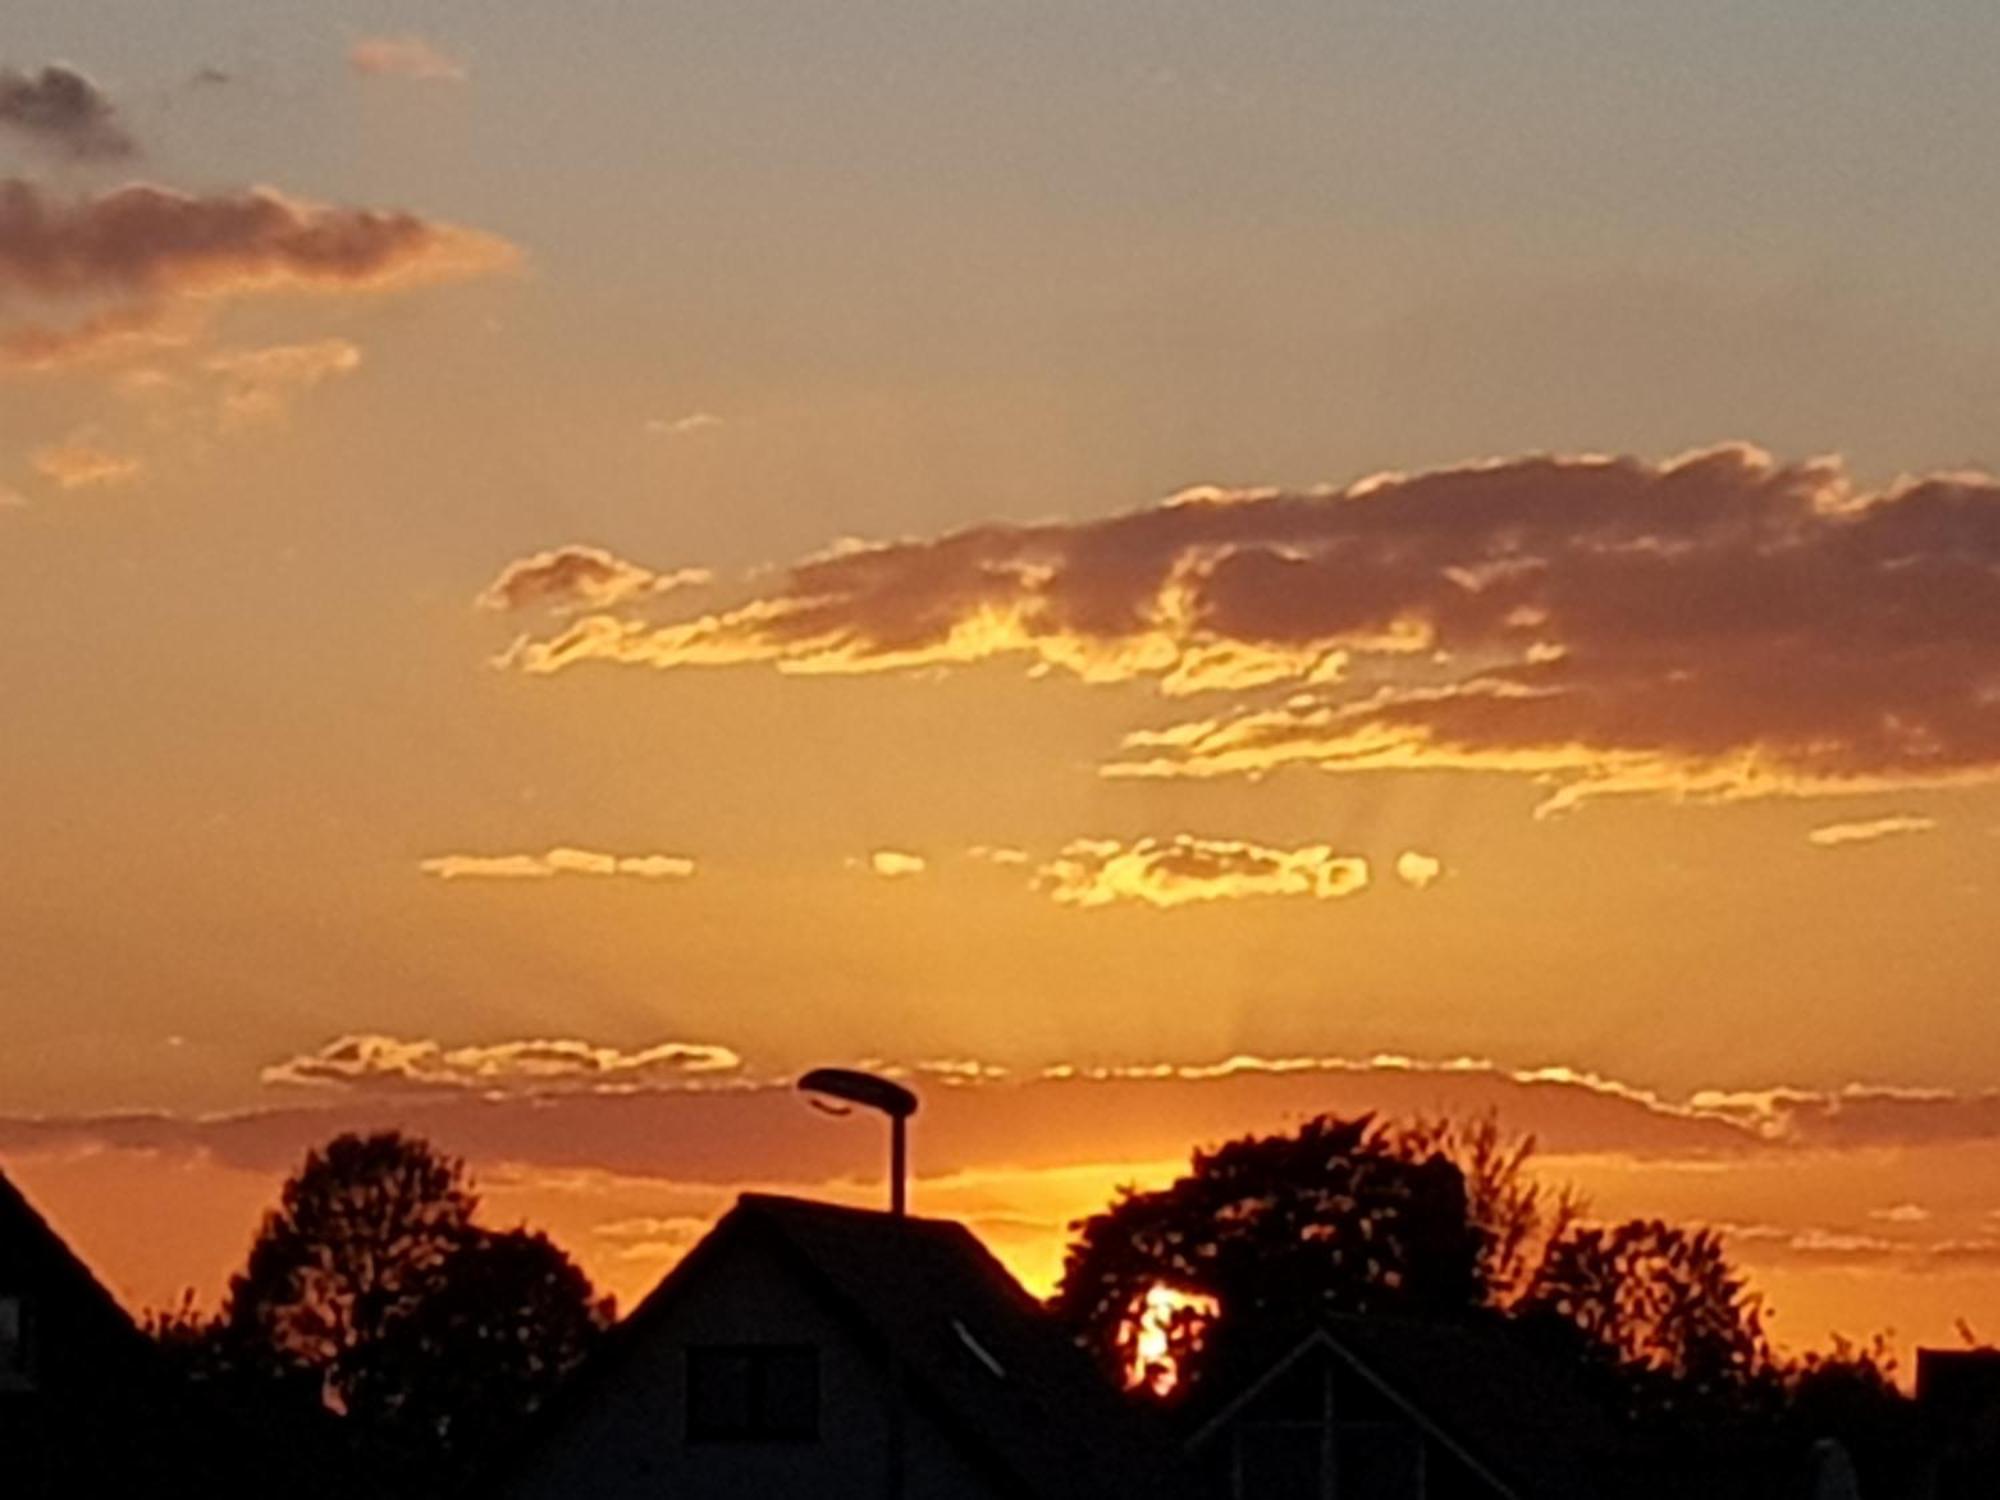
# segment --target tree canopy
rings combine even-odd
[[[1500,1320],[1598,1378],[1633,1415],[1648,1419],[1742,1407],[1777,1379],[1758,1306],[1714,1235],[1653,1221],[1588,1225],[1575,1198],[1537,1183],[1529,1171],[1533,1142],[1504,1136],[1494,1121],[1398,1124],[1326,1114],[1290,1132],[1243,1138],[1194,1155],[1189,1173],[1158,1192],[1123,1191],[1107,1209],[1077,1224],[1053,1308],[1112,1375],[1131,1379],[1138,1347],[1134,1320],[1158,1287],[1180,1295],[1181,1311],[1154,1326],[1150,1355],[1173,1371],[1183,1396],[1244,1345],[1331,1314]]]
[[[152,1321],[155,1336],[193,1375],[336,1411],[361,1455],[418,1482],[449,1475],[540,1402],[584,1356],[610,1314],[580,1269],[544,1235],[526,1230],[491,1231],[474,1222],[479,1203],[462,1163],[420,1139],[393,1132],[340,1136],[308,1154],[266,1216],[216,1318],[204,1321],[187,1309]]]

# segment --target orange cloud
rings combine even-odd
[[[417,35],[367,37],[355,42],[348,52],[349,65],[356,72],[364,75],[398,77],[422,81],[464,82],[469,75],[468,69],[461,63],[445,54],[429,41]]]
[[[1834,823],[1815,828],[1805,835],[1808,842],[1820,847],[1837,847],[1854,844],[1874,842],[1887,837],[1932,831],[1937,826],[1935,820],[1927,817],[1903,815],[1892,815],[1871,820]]]
[[[144,469],[138,460],[108,452],[82,440],[71,440],[37,450],[30,459],[35,471],[65,490],[125,483],[137,478]]]
[[[1454,767],[1526,776],[1548,783],[1550,810],[1614,792],[1720,799],[1940,785],[2000,778],[2000,485],[1987,475],[1942,473],[1862,492],[1833,459],[1788,464],[1735,444],[1656,463],[1630,458],[1534,456],[1368,480],[1327,492],[1201,491],[1098,521],[982,526],[933,538],[845,548],[807,560],[733,610],[665,623],[598,613],[509,654],[518,670],[548,674],[588,660],[674,669],[764,663],[786,672],[867,672],[1008,660],[1093,681],[1145,681],[1166,692],[1222,691],[1239,700],[1215,715],[1134,734],[1105,769],[1121,777],[1256,775],[1293,765],[1335,772]]]
[[[491,1096],[576,1091],[624,1093],[655,1087],[682,1087],[718,1075],[735,1074],[741,1067],[741,1058],[727,1047],[669,1041],[629,1052],[572,1039],[537,1039],[448,1048],[433,1040],[407,1040],[376,1034],[342,1037],[320,1049],[264,1068],[260,1076],[265,1083],[315,1086],[367,1091],[472,1091]]]
[[[1183,834],[1167,839],[1143,838],[1127,846],[1115,840],[1075,840],[1038,872],[1037,882],[1056,902],[1090,909],[1121,902],[1138,902],[1160,908],[1261,896],[1306,896],[1325,900],[1353,894],[1368,885],[1370,867],[1364,858],[1336,855],[1329,845],[1312,845],[1290,850],[1268,848],[1241,841],[1209,839]]]
[[[870,852],[867,862],[868,867],[876,876],[888,879],[902,879],[922,875],[927,868],[927,861],[920,856],[896,849],[882,848]]]
[[[423,859],[418,868],[443,880],[474,879],[539,880],[564,875],[599,877],[631,877],[653,881],[690,879],[696,871],[695,861],[687,856],[662,854],[619,855],[559,846],[540,854],[521,853],[497,855],[449,854]]]
[[[0,68],[0,128],[22,135],[34,143],[76,160],[109,160],[136,155],[137,144],[124,127],[113,104],[96,83],[73,68],[55,62],[32,74],[13,68]]]
[[[481,607],[499,612],[541,605],[559,612],[609,608],[643,596],[706,583],[711,575],[706,570],[691,568],[660,574],[595,546],[571,544],[510,562],[475,601]]]

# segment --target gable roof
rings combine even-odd
[[[63,1306],[65,1320],[93,1341],[93,1359],[101,1360],[108,1350],[128,1356],[135,1366],[147,1362],[151,1352],[146,1339],[112,1295],[4,1173],[0,1171],[0,1291],[32,1292],[38,1297],[58,1300]]]
[[[1197,1449],[1213,1439],[1261,1393],[1315,1349],[1324,1350],[1377,1389],[1419,1426],[1514,1500],[1571,1500],[1596,1493],[1596,1481],[1622,1444],[1610,1416],[1563,1375],[1497,1328],[1396,1318],[1328,1317],[1299,1337],[1255,1379],[1206,1416],[1188,1444]]]
[[[1028,1495],[1054,1500],[1102,1500],[1133,1495],[1168,1497],[1178,1493],[1178,1454],[1170,1437],[1110,1388],[1086,1356],[972,1234],[957,1222],[908,1217],[763,1194],[746,1194],[613,1333],[561,1406],[581,1400],[694,1288],[702,1270],[748,1238],[769,1246],[866,1349],[900,1367],[910,1399],[930,1413],[979,1463]]]

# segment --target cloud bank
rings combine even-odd
[[[552,674],[589,661],[678,669],[762,663],[787,672],[867,672],[1009,660],[1094,681],[1145,681],[1170,696],[1226,691],[1238,699],[1217,713],[1132,735],[1104,769],[1123,777],[1256,776],[1294,765],[1341,773],[1393,769],[1468,769],[1530,776],[1550,785],[1549,809],[1611,792],[1719,799],[1941,785],[2000,778],[2000,486],[1989,475],[1940,473],[1865,492],[1831,458],[1787,464],[1744,444],[1667,460],[1535,455],[1410,475],[1390,474],[1329,491],[1202,490],[1100,521],[984,526],[932,538],[844,548],[802,562],[734,609],[669,623],[599,612],[510,654],[517,670]],[[1243,696],[1282,688],[1283,701]]]
[[[1299,896],[1330,900],[1355,893],[1369,884],[1369,864],[1363,857],[1337,855],[1329,845],[1311,845],[1289,850],[1269,848],[1242,841],[1211,839],[1182,834],[1166,839],[1146,837],[1128,845],[1115,840],[1075,840],[1038,872],[1037,885],[1059,903],[1088,909],[1130,901],[1165,909],[1193,903],[1272,896]]]

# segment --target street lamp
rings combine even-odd
[[[857,1070],[830,1067],[813,1069],[798,1079],[798,1087],[808,1094],[840,1100],[847,1104],[874,1110],[888,1116],[891,1126],[891,1212],[898,1217],[905,1216],[907,1205],[907,1120],[918,1109],[918,1099],[912,1091],[887,1079]],[[829,1112],[844,1114],[849,1110],[824,1104],[816,1098],[812,1102]]]

